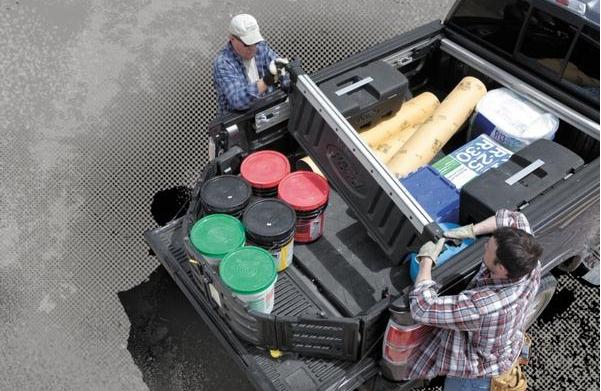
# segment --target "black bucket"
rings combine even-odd
[[[233,216],[239,218],[248,204],[251,196],[251,186],[243,179],[234,175],[222,175],[213,178],[204,183],[201,188],[200,196],[204,214],[212,214],[217,213],[228,214]]]
[[[289,205],[278,199],[262,199],[248,206],[243,215],[242,221],[246,232],[247,243],[263,248],[270,252],[274,257],[277,271],[281,271],[288,267],[292,261],[294,237],[296,222],[296,216],[295,212]]]

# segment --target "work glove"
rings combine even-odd
[[[475,239],[476,236],[474,230],[474,224],[467,225],[451,229],[443,233],[444,237],[453,241],[456,245],[460,244],[462,240],[467,239]]]
[[[285,58],[276,58],[270,62],[269,67],[269,71],[275,78],[276,83],[282,80],[287,73],[287,67],[289,64],[289,60]]]
[[[431,241],[426,242],[420,249],[418,254],[416,255],[416,259],[419,263],[421,260],[421,258],[426,257],[431,258],[434,264],[435,264],[443,248],[445,243],[445,239],[441,238],[435,243]]]

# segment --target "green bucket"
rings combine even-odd
[[[195,223],[190,232],[190,239],[193,245],[206,259],[210,265],[217,266],[226,254],[244,245],[245,241],[245,231],[241,222],[233,216],[224,214],[213,214],[204,217]]]
[[[271,313],[274,303],[274,288],[277,278],[277,274],[273,256],[266,250],[262,248],[251,246],[246,246],[233,251],[224,257],[219,266],[219,273],[222,281],[232,292],[252,309],[264,313]]]

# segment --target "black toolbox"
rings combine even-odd
[[[533,199],[571,174],[585,162],[576,154],[568,149],[550,140],[542,139],[536,141],[517,152],[507,161],[496,168],[491,169],[464,185],[461,190],[460,201],[460,221],[464,224],[478,222],[494,214],[496,210],[503,208],[516,210],[524,207]]]
[[[408,81],[406,77],[394,67],[382,61],[375,61],[364,66],[359,67],[321,83],[319,87],[336,107],[356,129],[369,124],[388,114],[395,112],[400,108],[402,103],[410,96]]]

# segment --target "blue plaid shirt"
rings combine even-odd
[[[213,63],[213,71],[214,85],[218,93],[219,114],[223,114],[227,112],[246,110],[256,100],[264,95],[259,94],[256,83],[250,83],[248,80],[242,58],[235,51],[229,41],[226,46],[220,51]],[[269,63],[279,55],[271,49],[266,41],[262,41],[257,44],[257,50],[255,56],[255,60],[259,76],[261,79],[268,70]],[[275,87],[269,86],[265,94],[272,92]]]

